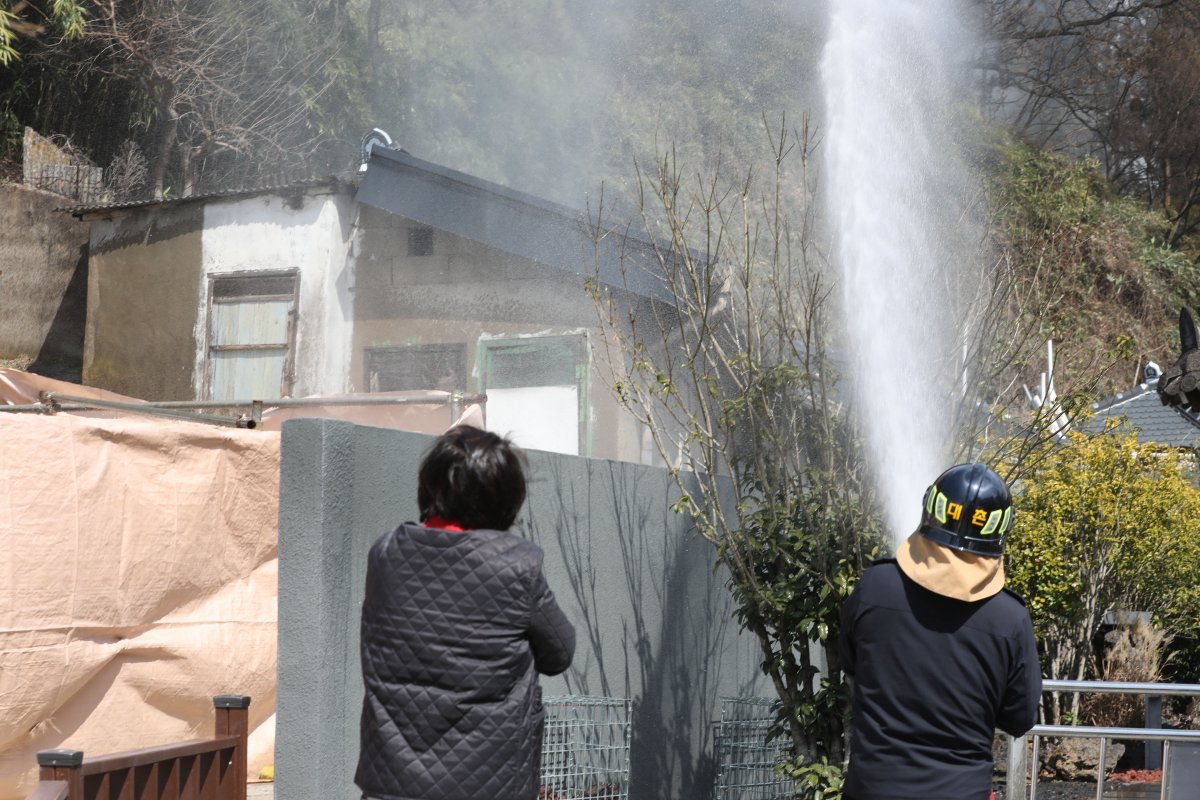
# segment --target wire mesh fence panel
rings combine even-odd
[[[717,770],[714,800],[790,800],[796,795],[793,780],[778,775],[777,766],[790,757],[789,740],[783,735],[768,742],[768,735],[775,717],[775,701],[762,698],[723,698],[721,719],[714,724],[714,744]]]
[[[546,697],[544,701],[546,717],[541,756],[541,788],[539,800],[627,800],[629,780],[630,704],[628,699],[576,696]]]

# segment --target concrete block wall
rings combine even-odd
[[[713,782],[712,723],[720,713],[720,697],[770,694],[769,686],[759,672],[757,644],[737,628],[721,574],[713,570],[711,547],[691,533],[686,522],[668,509],[678,494],[666,472],[658,468],[530,451],[529,498],[519,523],[521,532],[544,547],[547,578],[577,630],[579,644],[574,665],[564,676],[542,680],[546,695],[580,694],[633,698],[630,795],[633,800],[710,797]],[[335,420],[297,419],[283,426],[280,523],[279,642],[276,759],[277,795],[292,800],[347,800],[360,797],[353,784],[361,693],[357,636],[366,554],[374,539],[400,522],[416,519],[416,471],[431,436],[365,427]]]

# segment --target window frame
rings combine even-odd
[[[218,352],[229,352],[285,349],[284,361],[278,398],[235,398],[235,400],[251,399],[256,400],[279,399],[290,395],[295,381],[295,345],[300,296],[300,268],[293,267],[280,270],[253,270],[226,272],[210,272],[207,276],[206,326],[204,345],[204,370],[202,390],[205,399],[213,401],[213,353]],[[290,300],[291,308],[288,313],[286,343],[217,345],[213,341],[214,332],[213,319],[214,305],[260,301],[277,301]],[[218,282],[252,280],[258,278],[277,278],[290,277],[292,284],[291,293],[271,293],[236,295],[218,297],[216,291]]]
[[[565,343],[575,351],[574,383],[578,391],[577,423],[578,427],[578,451],[581,456],[590,456],[592,452],[592,438],[589,390],[591,377],[590,348],[589,335],[585,329],[566,333],[524,336],[517,335],[480,339],[476,350],[475,390],[486,396],[496,350],[556,342]],[[537,384],[527,386],[502,388],[536,388]],[[560,385],[554,383],[539,384],[549,386]],[[485,402],[484,411],[486,420],[487,406]]]
[[[368,393],[392,391],[434,391],[436,387],[424,387],[416,390],[372,389],[372,357],[390,352],[441,352],[450,353],[457,361],[459,382],[452,391],[467,392],[470,381],[468,358],[468,344],[464,342],[430,342],[398,345],[381,345],[364,347],[363,360],[364,391]]]

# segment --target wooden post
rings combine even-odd
[[[84,754],[81,750],[53,749],[37,752],[37,759],[39,767],[39,779],[43,781],[65,781],[68,789],[67,800],[83,800],[83,783],[82,766]]]
[[[231,800],[246,800],[247,771],[248,709],[251,700],[249,696],[229,695],[218,695],[213,698],[215,713],[215,736],[237,736],[241,739],[234,751],[231,765],[234,790]]]

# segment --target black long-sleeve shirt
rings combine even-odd
[[[993,767],[992,745],[995,728],[1017,736],[1035,725],[1042,681],[1031,620],[1021,597],[1007,590],[975,603],[943,597],[911,581],[891,559],[873,563],[843,607],[840,646],[844,669],[853,676],[854,700],[851,754],[844,795],[855,800],[987,800]]]

